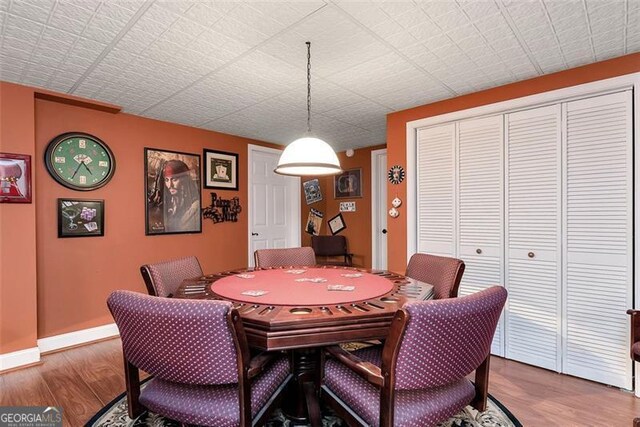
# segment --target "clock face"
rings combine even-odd
[[[397,184],[401,183],[404,179],[405,177],[405,173],[404,169],[400,166],[398,165],[394,165],[396,166],[391,167],[388,173],[388,179],[391,184]]]
[[[55,180],[64,186],[76,190],[85,191],[97,189],[105,185],[113,176],[115,169],[115,159],[109,147],[97,137],[87,134],[74,132],[60,135],[50,142],[45,153],[45,163],[48,171]]]

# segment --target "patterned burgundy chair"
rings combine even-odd
[[[229,302],[205,300],[186,300],[155,297],[128,291],[114,291],[108,299],[107,304],[119,328],[123,346],[129,417],[136,418],[142,411],[141,404],[153,412],[184,423],[220,427],[262,424],[279,399],[281,393],[291,378],[288,359],[277,353],[262,354],[250,359],[249,350],[240,317]],[[139,368],[154,376],[140,392]]]
[[[630,315],[631,326],[630,331],[630,358],[636,362],[640,362],[640,310],[629,309],[626,313]],[[634,418],[633,423],[633,427],[640,427],[640,418]]]
[[[411,258],[407,266],[406,276],[417,280],[434,285],[435,299],[452,298],[457,297],[459,285],[465,269],[465,265],[463,261],[458,259],[419,253],[415,253]]]
[[[335,359],[326,360],[322,397],[349,425],[392,426],[433,426],[458,412],[471,402],[480,412],[486,409],[491,341],[508,293],[503,287],[495,286],[474,294],[458,298],[408,303],[396,313],[384,348],[371,347],[349,353],[336,346],[326,349]],[[475,370],[475,387],[465,376]]]
[[[339,235],[334,235],[330,236],[326,235],[321,236],[311,236],[311,244],[316,256],[325,258],[325,260],[322,264],[327,265],[348,266],[352,266],[352,262],[353,254],[348,252],[346,237]],[[329,257],[342,257],[343,261],[335,260],[328,260]]]
[[[141,266],[140,270],[150,296],[169,297],[173,295],[184,279],[202,276],[203,274],[201,267],[198,260],[195,256],[190,256]]]
[[[315,253],[311,247],[301,247],[299,248],[269,249],[262,249],[254,251],[255,262],[255,266],[261,268],[277,267],[300,266],[311,266],[316,265]]]

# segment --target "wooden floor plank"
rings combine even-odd
[[[633,417],[640,416],[640,400],[631,393],[593,382],[561,374],[500,358],[494,357],[491,362],[489,392],[502,403],[526,426],[631,426]],[[113,339],[44,356],[42,365],[6,373],[0,376],[0,405],[14,405],[63,406],[65,425],[78,426],[83,425],[105,404],[124,390],[124,381],[120,339]]]

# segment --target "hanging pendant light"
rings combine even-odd
[[[288,145],[283,152],[280,158],[275,172],[282,175],[305,176],[335,175],[342,171],[336,154],[330,145],[321,139],[312,136],[311,131],[311,84],[310,61],[310,42],[306,42],[308,51],[307,60],[307,136],[297,139]]]

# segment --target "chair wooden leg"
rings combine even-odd
[[[125,359],[124,362],[125,380],[126,384],[127,396],[128,414],[131,419],[137,418],[143,411],[143,406],[139,403],[140,389],[139,372],[138,368]]]
[[[490,354],[476,370],[475,377],[475,396],[471,403],[472,406],[477,410],[482,412],[486,410],[488,393],[489,376],[490,358]]]

